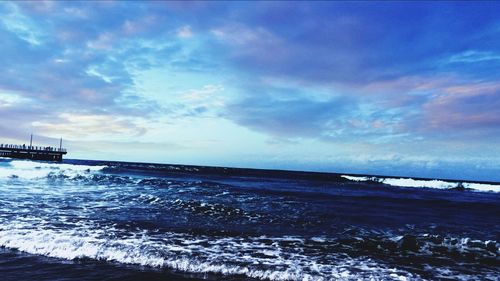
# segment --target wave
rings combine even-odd
[[[52,163],[16,160],[8,162],[5,162],[0,165],[0,179],[19,178],[29,180],[33,180],[51,177],[60,177],[75,178],[84,174],[90,174],[102,170],[108,166],[101,166],[79,165],[70,164]]]
[[[351,181],[360,182],[372,182],[385,184],[393,186],[406,187],[420,187],[424,188],[447,189],[468,189],[477,191],[488,192],[500,192],[500,185],[490,184],[477,183],[463,182],[458,182],[438,180],[418,180],[411,178],[391,178],[377,177],[357,176],[353,176],[343,175],[340,177],[347,179]]]
[[[367,252],[372,253],[376,252],[385,253],[391,253],[393,257],[405,256],[401,254],[410,254],[420,256],[438,256],[442,259],[457,260],[463,259],[490,260],[495,260],[500,253],[500,244],[494,240],[486,240],[472,239],[468,237],[454,237],[423,233],[425,234],[384,235],[357,236],[345,237],[338,239],[334,239],[330,242],[336,244],[345,250],[350,250],[358,252]]]
[[[88,259],[170,269],[189,273],[214,274],[228,276],[243,276],[265,280],[357,280],[361,279],[374,280],[385,280],[389,276],[394,279],[403,280],[420,280],[420,277],[405,271],[389,267],[367,258],[353,258],[333,253],[321,258],[305,254],[305,239],[300,237],[219,237],[198,236],[182,233],[162,233],[157,235],[144,231],[121,233],[119,228],[90,225],[68,229],[34,228],[32,224],[18,222],[10,224],[2,224],[0,231],[0,247],[56,258],[71,260]],[[316,244],[321,243],[326,245],[329,241],[319,238],[312,242]]]
[[[393,236],[389,234],[376,237],[357,236],[337,238],[322,236],[308,238],[296,236],[273,237],[263,236],[253,237],[196,235],[187,233],[164,232],[160,233],[154,231],[122,229],[112,225],[98,225],[81,221],[65,229],[51,227],[45,224],[38,224],[35,228],[33,222],[18,222],[2,223],[0,230],[0,247],[38,255],[69,260],[94,260],[177,270],[185,273],[210,274],[229,276],[243,276],[265,280],[421,280],[425,277],[408,272],[406,267],[395,268],[362,255],[367,251],[373,254],[384,254],[393,259],[406,259],[410,256],[440,256],[439,264],[427,263],[426,268],[430,275],[446,278],[453,276],[458,280],[470,280],[476,278],[461,270],[460,262],[466,263],[472,260],[495,264],[500,253],[499,243],[491,240],[485,241],[466,238],[444,237],[429,234]],[[495,275],[490,271],[482,272],[483,276]],[[351,250],[353,255],[346,254],[347,247]]]
[[[15,161],[0,162],[0,180],[11,179],[33,180],[52,179],[65,179],[85,184],[95,185],[118,186],[132,185],[141,186],[153,186],[159,188],[179,188],[208,187],[221,186],[219,184],[203,181],[193,181],[189,180],[181,181],[156,177],[133,176],[120,174],[108,173],[110,166],[106,165],[89,165],[37,162],[26,160],[13,160]]]

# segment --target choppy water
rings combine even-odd
[[[201,167],[68,160],[60,164],[0,159],[0,277],[4,280],[282,280],[500,280],[500,238],[500,186],[493,183],[464,183],[326,174],[247,170]]]

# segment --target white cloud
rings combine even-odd
[[[183,100],[188,101],[203,101],[214,97],[215,94],[224,90],[224,87],[221,85],[206,85],[201,89],[194,89],[190,90],[186,93],[183,96]]]
[[[478,51],[470,50],[451,56],[448,60],[449,63],[469,63],[480,62],[485,61],[500,60],[500,54],[494,53],[495,52],[490,52]]]
[[[97,77],[101,79],[107,83],[112,83],[112,78],[98,71],[96,67],[95,66],[91,66],[86,70],[86,74],[88,75]]]
[[[0,18],[0,22],[5,28],[11,32],[15,33],[19,38],[27,42],[32,45],[40,45],[42,40],[43,35],[40,29],[27,17],[20,12],[17,6],[12,4],[8,5],[9,13],[3,14]]]
[[[149,15],[135,20],[125,20],[125,21],[122,26],[122,31],[127,34],[132,34],[140,32],[150,28],[151,26],[155,24],[157,18],[153,15]]]
[[[90,41],[87,43],[87,47],[94,49],[99,49],[108,50],[112,48],[112,45],[114,37],[111,33],[105,32],[106,33],[101,33],[96,40]]]
[[[0,89],[0,108],[5,107],[9,107],[18,105],[29,102],[31,100],[15,93],[2,91]]]
[[[74,7],[67,7],[69,8],[64,8],[64,12],[71,15],[73,17],[74,17],[85,19],[89,17],[88,12],[87,10]]]
[[[191,27],[192,26],[186,25],[184,26],[183,26],[177,30],[177,36],[181,38],[189,38],[193,36],[193,33]]]
[[[279,40],[276,36],[267,30],[261,27],[253,28],[237,24],[233,25],[230,25],[215,29],[211,29],[211,33],[218,39],[225,42],[236,45],[244,45],[253,44],[266,45],[277,44]]]
[[[138,120],[133,120],[129,118],[125,118],[107,115],[87,114],[63,113],[58,116],[59,118],[50,122],[38,121],[31,122],[32,127],[39,131],[49,135],[63,135],[67,138],[75,139],[96,140],[104,139],[108,140],[112,137],[120,138],[120,136],[135,136],[143,134],[146,130],[143,126],[137,125]]]

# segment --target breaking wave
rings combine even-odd
[[[18,178],[30,180],[40,179],[54,176],[69,177],[67,178],[76,177],[85,174],[89,174],[106,168],[107,166],[76,165],[72,164],[49,163],[43,162],[24,161],[19,160],[16,160],[8,162],[4,162],[0,164],[0,179],[13,178]]]
[[[465,182],[457,182],[438,180],[418,180],[410,178],[394,178],[376,177],[354,176],[342,175],[342,177],[351,181],[360,182],[369,182],[380,183],[393,186],[406,187],[420,187],[424,188],[447,189],[468,189],[476,191],[489,192],[500,192],[500,185],[490,184],[477,183]]]
[[[145,231],[124,234],[119,228],[84,225],[68,229],[33,228],[31,224],[16,223],[18,224],[4,224],[0,230],[0,246],[33,254],[70,260],[88,259],[170,269],[190,273],[208,273],[229,276],[243,276],[266,280],[380,280],[389,278],[395,280],[420,280],[419,276],[378,263],[368,258],[351,258],[344,255],[332,253],[322,258],[306,255],[310,243],[317,247],[319,243],[328,248],[329,241],[319,238],[309,240],[299,237],[217,237],[199,236],[177,233],[149,233]]]

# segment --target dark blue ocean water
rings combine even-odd
[[[500,186],[493,183],[469,183],[311,173],[147,164],[67,160],[61,164],[0,159],[0,280],[319,280],[500,280]]]

